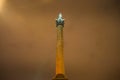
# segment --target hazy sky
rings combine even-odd
[[[1,67],[0,65],[1,79],[4,80],[51,80],[55,75],[55,71],[56,39],[56,26],[55,21],[60,11],[65,19],[64,36],[64,53],[66,74],[69,80],[120,80],[120,23],[120,0],[0,0],[0,56],[0,61]]]

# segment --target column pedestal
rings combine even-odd
[[[57,74],[53,80],[68,80],[65,76],[64,74]]]

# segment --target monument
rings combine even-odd
[[[52,79],[55,80],[68,80],[65,75],[64,61],[64,55],[63,51],[64,47],[63,34],[64,22],[64,18],[63,20],[61,12],[58,16],[58,18],[56,20],[57,34],[57,42],[56,55],[56,74],[54,78]]]

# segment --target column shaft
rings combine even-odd
[[[63,26],[62,25],[58,25],[57,28],[57,43],[56,56],[56,74],[65,74],[64,67],[64,62],[63,49],[64,45],[63,40]]]

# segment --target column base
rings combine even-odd
[[[51,80],[68,80],[65,76],[64,74],[57,74],[54,79]]]

